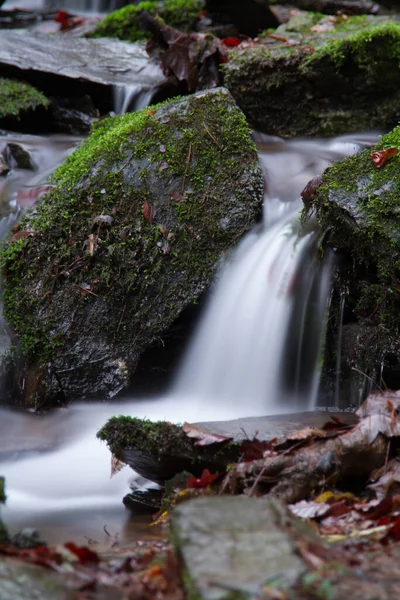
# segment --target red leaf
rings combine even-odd
[[[227,37],[223,39],[222,38],[222,43],[226,46],[231,48],[234,47],[239,46],[241,42],[237,37]]]
[[[270,441],[261,441],[256,438],[252,440],[243,440],[240,447],[240,452],[243,457],[243,461],[250,461],[254,460],[263,459],[265,451],[273,449],[274,443],[278,440],[275,438]]]
[[[99,562],[99,558],[97,554],[88,548],[84,546],[76,546],[73,542],[69,542],[64,545],[70,552],[76,555],[81,563],[93,562],[97,563]]]
[[[75,16],[63,10],[59,10],[53,21],[60,23],[61,25],[60,29],[63,30],[70,29],[84,22],[85,21],[84,17]]]
[[[195,446],[204,446],[229,441],[233,438],[213,433],[201,429],[195,425],[185,422],[182,428],[188,437],[196,439]]]
[[[201,488],[206,487],[212,484],[216,480],[220,473],[212,474],[208,469],[204,469],[199,479],[197,479],[193,476],[188,479],[186,486],[186,488]]]
[[[399,149],[394,147],[374,152],[370,154],[371,157],[376,167],[379,168],[383,167],[389,159],[399,153]]]

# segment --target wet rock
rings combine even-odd
[[[232,497],[224,496],[191,500],[180,505],[174,511],[172,523],[172,537],[176,550],[182,558],[186,575],[185,582],[187,592],[194,597],[206,600],[227,600],[233,598],[261,597],[263,586],[271,582],[272,587],[279,586],[281,597],[286,597],[285,591],[299,579],[306,570],[306,566],[298,555],[295,541],[285,524],[283,511],[276,502],[264,498]]]
[[[162,2],[155,1],[151,2],[145,1],[135,5],[131,4],[109,14],[99,23],[90,37],[99,37],[116,38],[133,42],[140,40],[146,39],[150,36],[141,26],[138,18],[141,11],[145,10],[152,15],[158,17],[168,25],[175,28],[189,33],[193,30],[200,12],[204,7],[205,3],[204,0],[166,0]]]
[[[378,145],[332,166],[324,173],[320,184],[309,201],[307,213],[315,213],[322,230],[327,231],[325,243],[334,248],[339,260],[334,283],[336,291],[331,308],[329,344],[334,350],[328,357],[325,369],[330,371],[326,380],[331,379],[337,368],[335,362],[339,351],[342,357],[341,370],[341,388],[346,391],[345,401],[349,402],[349,390],[353,384],[349,379],[352,370],[357,379],[356,385],[359,389],[363,382],[370,384],[374,381],[382,387],[397,389],[400,375],[400,355],[398,342],[400,334],[400,297],[399,293],[400,263],[400,215],[399,192],[400,188],[399,167],[399,155],[392,156],[383,167],[376,168],[370,153],[383,151],[391,147],[400,148],[400,128],[396,129],[382,138]],[[337,342],[342,321],[342,334],[339,347]],[[340,309],[341,297],[345,300],[344,308]]]
[[[24,550],[34,548],[45,545],[45,543],[40,537],[38,530],[31,528],[24,528],[16,533],[11,540],[12,545],[19,549]]]
[[[150,62],[143,46],[136,44],[128,44],[119,40],[101,39],[93,40],[61,35],[52,36],[24,31],[1,31],[0,60],[0,77],[3,73],[18,78],[22,78],[37,86],[48,95],[57,95],[67,97],[83,97],[87,94],[92,98],[100,112],[104,113],[113,109],[113,86],[136,86],[140,89],[147,90],[156,86],[164,85],[166,80],[157,64]]]
[[[127,464],[143,477],[161,485],[183,471],[199,477],[205,467],[213,472],[224,470],[227,465],[238,460],[239,456],[239,444],[231,442],[229,438],[220,443],[203,446],[195,446],[192,439],[187,436],[182,427],[165,422],[155,422],[122,416],[111,418],[97,434],[98,438],[105,441],[113,455],[119,460]]]
[[[368,129],[387,129],[394,126],[399,120],[399,93],[400,71],[396,47],[400,39],[400,24],[383,17],[366,16],[352,17],[334,16],[321,18],[318,14],[311,13],[295,18],[255,43],[241,45],[231,51],[229,61],[224,65],[225,83],[248,118],[252,126],[267,133],[288,137],[295,135],[324,135],[328,136]]]
[[[34,170],[35,166],[28,151],[18,144],[9,142],[6,145],[2,153],[2,156],[11,169],[21,169]]]
[[[39,112],[45,113],[50,101],[39,91],[30,85],[21,82],[6,78],[0,77],[0,126],[5,127],[11,125],[15,122],[24,118],[32,118],[32,115]],[[2,36],[7,33],[2,31]],[[0,47],[1,48],[3,44],[3,39]]]
[[[6,162],[3,156],[1,154],[0,156],[0,176],[5,176],[10,171],[10,167]]]
[[[0,600],[68,600],[71,596],[71,591],[61,580],[60,576],[48,569],[30,564],[21,562],[17,560],[7,558],[0,562]]]
[[[10,244],[3,255],[5,266],[5,315],[18,332],[26,359],[31,369],[44,364],[42,384],[38,392],[42,398],[52,396],[61,389],[67,399],[83,397],[110,397],[126,386],[137,365],[140,354],[208,287],[219,264],[219,257],[248,231],[259,214],[263,193],[263,177],[247,124],[228,92],[221,88],[131,114],[100,121],[88,139],[57,172],[54,179],[56,187],[41,199],[22,227],[32,229],[32,234]]]

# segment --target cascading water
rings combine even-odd
[[[365,141],[342,138],[331,142],[286,142],[275,139],[262,141],[260,157],[265,167],[268,184],[263,223],[245,238],[224,269],[211,295],[209,305],[175,386],[169,395],[155,400],[130,398],[118,403],[76,404],[42,418],[2,410],[0,414],[0,474],[6,476],[8,502],[1,515],[11,531],[27,525],[38,527],[47,539],[55,541],[73,539],[85,543],[85,534],[100,540],[104,535],[103,526],[121,533],[121,541],[130,536],[127,529],[129,517],[119,502],[133,473],[126,470],[109,482],[109,451],[95,439],[95,433],[108,418],[116,414],[128,414],[142,418],[183,421],[228,419],[303,409],[312,405],[318,379],[316,367],[328,293],[330,264],[319,265],[314,259],[318,238],[312,231],[299,236],[300,192],[308,181],[330,163],[359,149]],[[68,153],[74,144],[74,140],[61,151]],[[39,169],[35,183],[39,183],[43,174]],[[39,157],[32,149],[35,162],[40,165]],[[364,139],[367,144],[375,141],[376,137]],[[42,142],[36,138],[38,153]],[[34,185],[31,179],[23,185]]]
[[[114,96],[114,112],[118,115],[122,115],[128,112],[134,112],[142,109],[148,106],[151,101],[154,94],[155,88],[153,87],[146,89],[139,85],[133,85],[131,86],[115,86],[113,94]]]

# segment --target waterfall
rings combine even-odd
[[[113,96],[114,94],[114,111],[117,115],[121,115],[127,112],[134,112],[142,109],[149,105],[155,90],[154,86],[150,88],[144,89],[142,85],[138,84],[136,85],[126,86],[120,85],[114,87]]]
[[[321,264],[317,259],[318,234],[313,231],[304,234],[300,225],[301,200],[300,192],[308,181],[332,162],[356,151],[363,143],[362,139],[357,143],[343,137],[329,142],[285,142],[264,137],[259,145],[265,152],[260,155],[266,171],[268,190],[265,196],[263,223],[247,235],[229,260],[213,290],[207,308],[187,353],[171,394],[192,401],[196,397],[200,405],[232,404],[243,408],[250,416],[312,409],[315,405],[319,379],[318,366],[329,295],[332,260],[326,260]]]

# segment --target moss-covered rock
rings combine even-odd
[[[199,477],[205,467],[212,471],[224,471],[228,464],[238,461],[240,452],[240,444],[229,440],[219,443],[206,446],[194,446],[194,440],[189,438],[180,426],[163,421],[156,422],[123,416],[111,418],[97,434],[98,438],[107,442],[111,452],[120,460],[130,465],[133,469],[146,478],[161,484],[183,471],[187,471]]]
[[[263,176],[245,118],[226,90],[220,88],[100,122],[89,137],[54,175],[55,188],[38,203],[22,224],[23,232],[2,249],[4,281],[4,309],[7,320],[17,331],[28,366],[39,377],[38,365],[46,365],[40,378],[46,385],[39,391],[43,398],[53,395],[49,383],[62,390],[67,399],[96,396],[110,397],[126,385],[137,364],[140,355],[209,285],[222,254],[250,228],[259,214],[263,195]]]
[[[270,37],[266,36],[257,43],[247,47],[239,47],[231,51],[229,62],[225,66],[225,83],[248,118],[252,126],[265,132],[286,137],[296,135],[333,135],[374,128],[390,128],[397,124],[400,114],[399,104],[400,62],[400,24],[381,17],[368,16],[352,17],[322,17],[313,13],[279,27]]]
[[[10,120],[16,120],[28,114],[32,114],[36,109],[46,109],[49,105],[49,101],[40,91],[28,84],[9,79],[0,78],[0,124]]]
[[[398,388],[398,378],[400,371],[400,154],[390,158],[384,166],[378,169],[371,158],[371,153],[393,147],[400,149],[400,126],[383,138],[376,147],[366,150],[332,166],[325,173],[317,190],[306,197],[307,213],[314,212],[322,229],[327,232],[326,242],[335,248],[340,258],[335,285],[346,297],[344,313],[345,336],[342,342],[342,375],[347,375],[350,368],[354,367],[377,381],[383,374],[382,384]],[[339,323],[338,301],[331,306],[332,316],[331,322]],[[337,357],[331,355],[331,364]]]
[[[148,38],[148,33],[141,28],[138,21],[138,13],[143,10],[148,11],[152,16],[157,16],[161,19],[168,25],[186,32],[190,32],[193,28],[200,11],[204,8],[204,0],[166,0],[163,2],[145,0],[136,5],[131,4],[113,12],[105,17],[97,26],[90,37],[110,37],[133,42]]]

